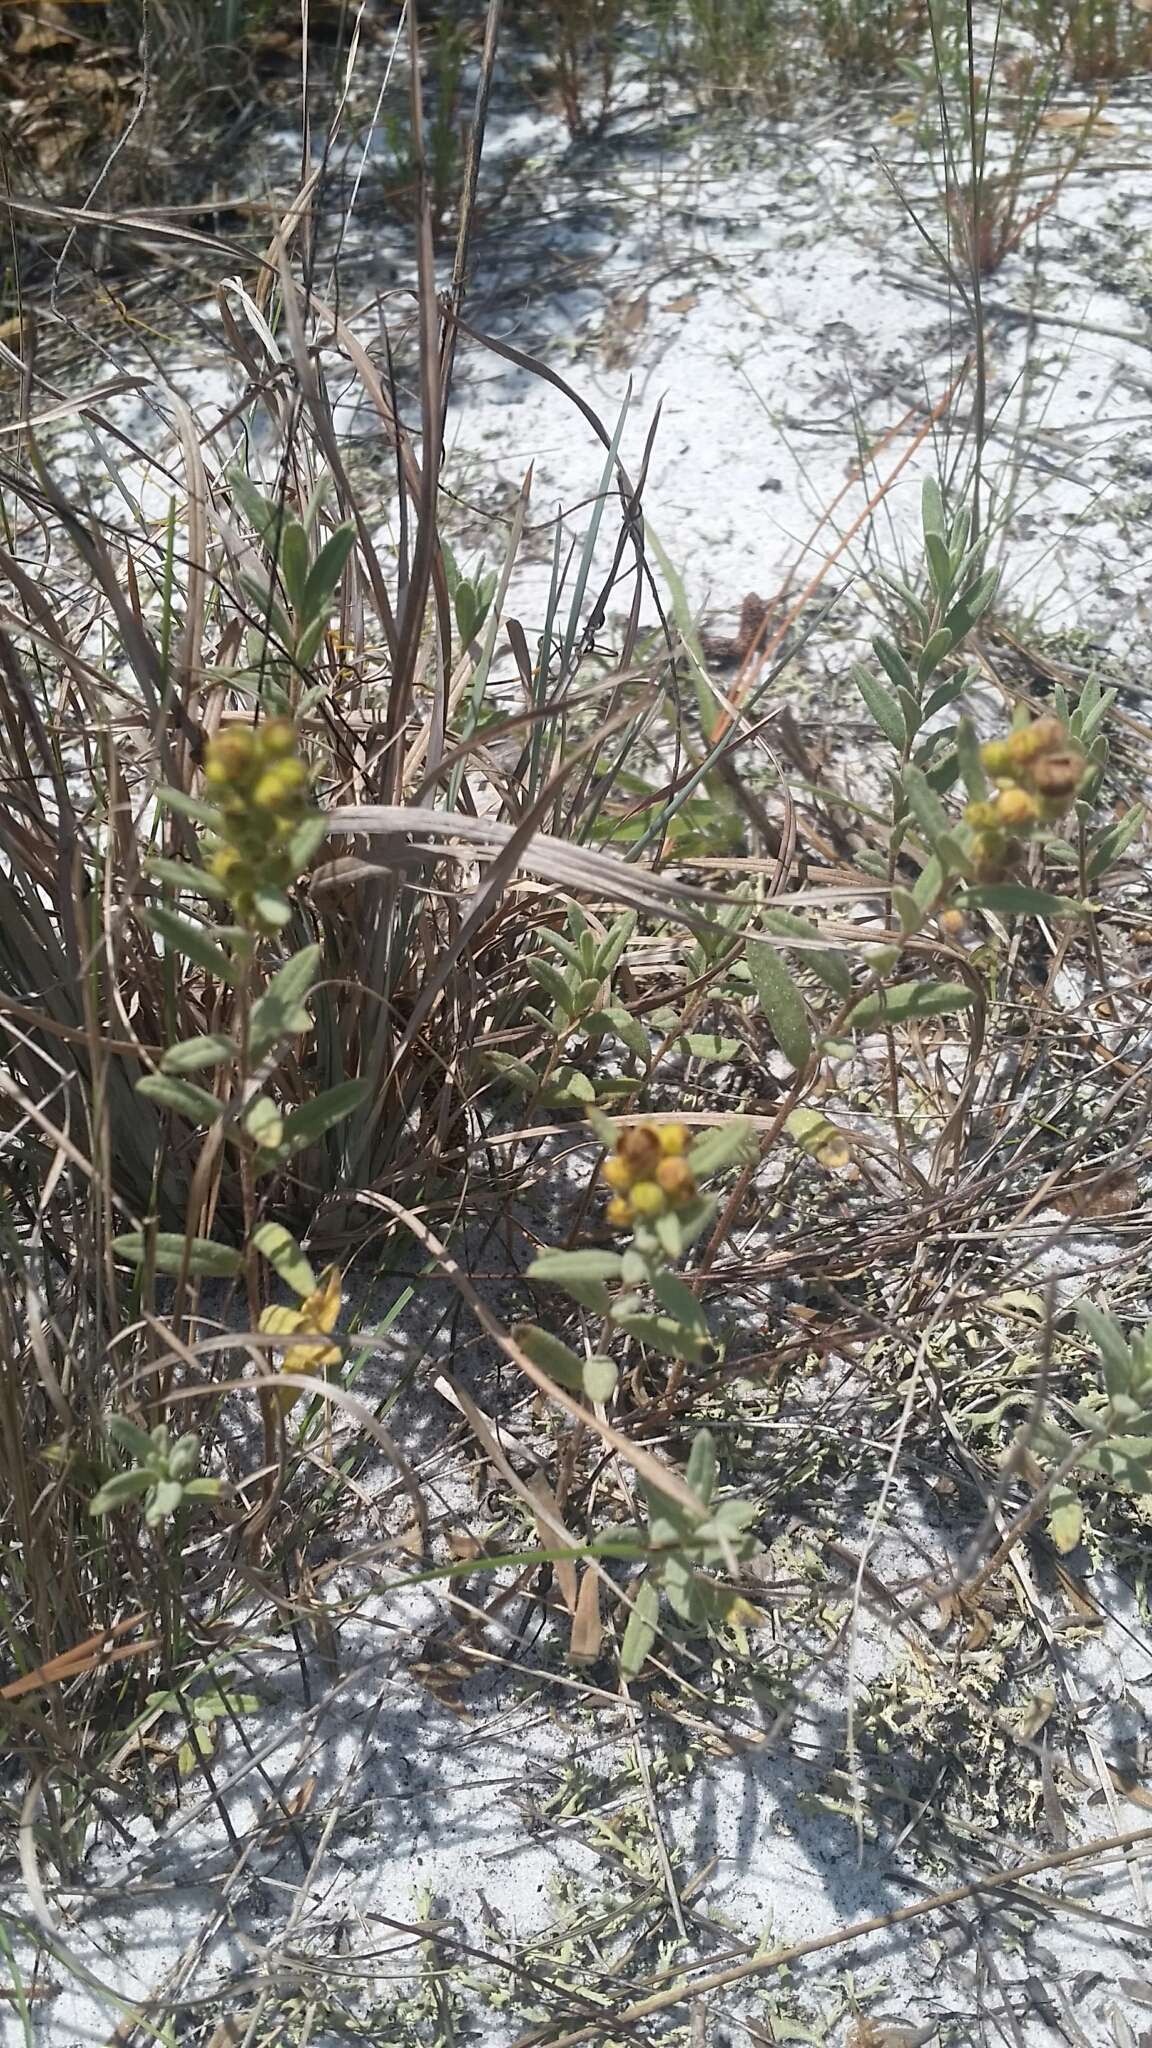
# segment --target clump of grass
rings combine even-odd
[[[1077,84],[1109,83],[1147,72],[1152,66],[1152,19],[1139,0],[1034,0],[1028,12],[1028,24]]]
[[[707,90],[720,95],[744,98],[776,106],[787,96],[795,61],[796,24],[778,0],[689,0],[682,6],[675,0],[653,0],[652,12],[664,39],[665,61],[697,77]]]
[[[817,0],[816,23],[820,44],[831,61],[854,75],[867,76],[894,71],[921,37],[928,17],[925,4],[900,4],[900,0]]]

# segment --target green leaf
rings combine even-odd
[[[965,590],[947,615],[945,623],[952,635],[954,645],[958,647],[993,600],[999,583],[999,571],[991,568]]]
[[[631,1610],[621,1646],[620,1657],[621,1671],[626,1678],[633,1678],[638,1675],[649,1655],[656,1639],[659,1613],[659,1592],[654,1582],[646,1576],[634,1592]]]
[[[970,886],[959,901],[964,905],[1008,915],[1035,915],[1053,919],[1075,917],[1084,913],[1085,907],[1082,902],[1014,883],[989,883]]]
[[[641,1310],[628,1310],[613,1304],[609,1310],[613,1321],[632,1338],[674,1360],[684,1359],[697,1364],[712,1351],[708,1338],[697,1329],[688,1328],[675,1317]]]
[[[756,1148],[756,1135],[754,1127],[747,1119],[737,1117],[726,1123],[713,1126],[694,1141],[688,1153],[688,1162],[697,1181],[706,1179],[754,1156]]]
[[[251,1058],[258,1060],[278,1042],[310,1027],[311,1019],[300,1009],[303,999],[315,981],[321,961],[321,946],[314,944],[303,948],[291,957],[272,978],[263,994],[253,1006],[250,1019],[249,1042]]]
[[[240,1251],[197,1236],[190,1238],[181,1233],[158,1233],[151,1240],[142,1233],[131,1233],[113,1239],[111,1248],[117,1256],[135,1265],[146,1265],[150,1255],[157,1271],[177,1275],[183,1270],[187,1252],[187,1270],[195,1277],[233,1278],[243,1265]]]
[[[157,1073],[142,1077],[136,1084],[136,1092],[197,1124],[212,1124],[225,1114],[225,1103],[205,1089],[166,1073]]]
[[[687,1283],[677,1274],[657,1271],[651,1277],[652,1289],[662,1307],[687,1327],[695,1328],[707,1335],[707,1322],[701,1303]]]
[[[1082,1302],[1077,1309],[1077,1320],[1080,1328],[1099,1353],[1104,1372],[1106,1388],[1111,1396],[1129,1391],[1134,1377],[1132,1351],[1121,1326],[1113,1316],[1090,1302]]]
[[[909,741],[915,738],[919,732],[923,722],[924,712],[918,700],[911,691],[902,687],[896,693],[902,712]],[[925,744],[930,750],[935,744],[935,736],[930,736]]]
[[[710,1431],[702,1427],[695,1435],[686,1470],[686,1483],[705,1507],[711,1502],[717,1474],[717,1459],[715,1441]]]
[[[218,833],[224,825],[223,815],[219,808],[206,800],[192,797],[180,789],[161,784],[156,791],[157,802],[161,805],[206,826],[210,830]]]
[[[307,814],[296,827],[289,841],[287,851],[295,874],[299,875],[308,867],[327,836],[328,822],[326,815],[318,811]]]
[[[1063,1556],[1075,1549],[1081,1539],[1083,1527],[1083,1512],[1080,1500],[1074,1491],[1065,1484],[1057,1484],[1050,1495],[1047,1523],[1049,1533],[1058,1552]]]
[[[882,684],[860,663],[853,667],[852,678],[875,723],[885,738],[901,752],[907,744],[908,736],[903,712],[898,702]]]
[[[790,1113],[785,1122],[785,1130],[800,1149],[831,1171],[845,1167],[852,1161],[853,1151],[850,1137],[831,1122],[823,1112],[812,1108],[800,1107]]]
[[[272,635],[283,648],[291,646],[294,636],[286,616],[274,597],[267,581],[242,572],[238,579],[242,590],[252,607],[260,632]]]
[[[301,1298],[316,1292],[317,1282],[312,1266],[293,1236],[283,1227],[273,1222],[266,1222],[253,1231],[251,1241],[254,1247],[268,1262],[281,1280]]]
[[[282,1112],[270,1098],[264,1095],[257,1095],[246,1107],[242,1119],[243,1127],[255,1145],[263,1152],[276,1153],[283,1141],[284,1116]]]
[[[264,925],[271,930],[280,931],[290,921],[292,914],[291,904],[281,890],[266,888],[254,892],[253,901],[256,912]]]
[[[652,1220],[651,1227],[661,1249],[667,1258],[674,1261],[679,1261],[685,1249],[683,1233],[679,1215],[676,1211],[669,1210]]]
[[[1094,880],[1105,873],[1135,839],[1143,824],[1145,813],[1143,804],[1134,804],[1118,823],[1102,832],[1091,841],[1087,866],[1088,879]]]
[[[173,949],[190,958],[198,965],[229,985],[234,985],[239,976],[239,964],[228,955],[209,937],[205,928],[162,906],[154,906],[145,911],[146,921]]]
[[[338,1084],[297,1109],[285,1119],[281,1149],[286,1158],[316,1141],[362,1106],[370,1093],[367,1079],[355,1079]]]
[[[927,860],[916,881],[912,893],[920,911],[925,915],[935,905],[945,885],[946,874],[943,862],[934,854]]]
[[[917,663],[917,673],[922,682],[928,678],[952,649],[954,642],[953,631],[946,625],[942,625],[932,634],[922,650]]]
[[[949,548],[942,534],[926,530],[924,535],[925,553],[931,582],[934,590],[942,600],[946,600],[950,592],[953,578],[953,567]]]
[[[237,1056],[238,1048],[232,1039],[222,1034],[202,1034],[202,1035],[175,1043],[166,1050],[160,1062],[163,1073],[184,1074],[205,1068],[218,1066]]]
[[[674,1216],[678,1235],[678,1251],[666,1254],[679,1259],[710,1224],[717,1213],[718,1203],[712,1196],[701,1196],[668,1214]],[[666,1219],[660,1217],[657,1222],[662,1225]]]
[[[910,806],[917,821],[929,842],[934,847],[939,836],[948,831],[950,823],[949,816],[922,771],[910,763],[903,771],[902,784]]]
[[[851,992],[852,981],[851,968],[842,954],[829,948],[813,945],[821,937],[817,927],[794,913],[767,909],[762,912],[760,921],[765,932],[794,940],[803,946],[800,965],[812,972],[841,999]]]
[[[915,933],[920,927],[923,921],[923,913],[912,892],[899,885],[893,885],[890,894],[890,901],[899,921],[902,935],[909,936]]]
[[[534,1095],[540,1083],[540,1076],[529,1063],[514,1056],[503,1052],[492,1052],[484,1055],[484,1066],[503,1081],[529,1095]]]
[[[628,912],[616,920],[598,949],[596,956],[595,974],[603,980],[610,979],[635,931],[638,920],[636,912]]]
[[[336,590],[356,542],[357,530],[355,521],[349,521],[336,528],[321,548],[308,575],[299,610],[306,621],[326,617]]]
[[[152,1482],[148,1471],[133,1469],[115,1475],[105,1482],[89,1502],[88,1513],[93,1516],[101,1516],[112,1512],[146,1491]]]
[[[551,1333],[532,1323],[514,1325],[512,1336],[532,1362],[560,1384],[571,1391],[579,1393],[584,1390],[584,1370],[586,1361]]]
[[[904,983],[862,998],[846,1018],[846,1029],[869,1031],[928,1017],[958,1012],[969,1008],[975,1000],[974,992],[965,984],[943,983]]]
[[[595,1014],[605,1019],[607,1024],[626,1047],[645,1063],[650,1059],[652,1049],[647,1032],[639,1019],[623,1008],[613,1007]]]
[[[751,942],[746,946],[745,957],[756,991],[761,1010],[781,1051],[797,1071],[804,1069],[812,1058],[813,1042],[805,1003],[779,953],[768,945]]]
[[[923,706],[923,716],[925,723],[940,711],[951,706],[963,692],[969,679],[963,671],[944,679],[930,694]]]
[[[117,1447],[138,1464],[151,1462],[157,1447],[151,1435],[127,1416],[111,1414],[107,1419],[107,1432]]]
[[[579,1070],[569,1065],[563,1065],[557,1068],[546,1092],[546,1100],[560,1104],[572,1103],[585,1105],[596,1101],[596,1085]]]
[[[479,612],[475,590],[469,582],[462,580],[458,585],[454,600],[456,619],[461,641],[467,643],[472,640],[478,622]]]
[[[242,469],[234,467],[227,472],[228,486],[256,534],[267,543],[274,536],[282,518],[281,506],[264,496]]]
[[[950,830],[940,834],[935,845],[935,853],[947,875],[971,875],[972,863],[968,848],[955,831]]]
[[[324,637],[327,627],[326,616],[322,613],[302,628],[297,637],[293,649],[293,665],[299,670],[307,669],[313,660]]]
[[[687,1032],[678,1037],[675,1042],[676,1049],[690,1056],[701,1059],[720,1062],[731,1060],[741,1051],[741,1040],[723,1037],[719,1033]]]
[[[944,537],[947,532],[947,522],[942,492],[936,479],[930,476],[924,479],[921,496],[921,507],[922,529],[925,536],[932,534]]]
[[[955,736],[956,751],[961,775],[969,799],[976,801],[986,800],[988,791],[988,784],[980,757],[980,746],[975,730],[970,720],[964,716],[959,722]]]
[[[583,1390],[587,1398],[597,1404],[606,1405],[614,1396],[618,1379],[617,1368],[610,1358],[600,1355],[593,1355],[586,1359],[583,1366]]]
[[[588,1249],[580,1251],[551,1250],[540,1255],[527,1269],[527,1278],[559,1287],[579,1303],[603,1314],[609,1312],[610,1300],[606,1283],[620,1280],[622,1268],[620,1255]]]
[[[301,524],[295,518],[284,522],[279,551],[279,570],[290,601],[299,615],[302,610],[302,602],[309,562],[309,548],[307,536]]]
[[[144,1519],[149,1526],[153,1526],[179,1509],[183,1495],[183,1488],[179,1480],[163,1479],[154,1486],[147,1502]]]
[[[576,1009],[576,999],[572,985],[552,963],[540,957],[532,956],[525,963],[532,978],[548,995],[566,1017],[573,1015]]]
[[[703,1606],[697,1576],[683,1558],[673,1555],[667,1558],[660,1572],[660,1587],[678,1618],[689,1628],[698,1629],[703,1625]]]
[[[916,693],[916,681],[913,671],[902,653],[882,635],[873,637],[872,647],[895,688],[907,690],[914,698]]]
[[[184,892],[213,900],[227,900],[228,892],[224,884],[207,871],[190,863],[180,862],[157,856],[150,856],[144,864],[150,875]]]

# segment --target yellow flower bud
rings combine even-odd
[[[999,827],[1000,819],[996,803],[978,800],[969,803],[965,809],[964,816],[967,823],[978,831],[994,831]]]
[[[1013,772],[1013,757],[1007,741],[1003,739],[996,739],[986,743],[980,750],[981,761],[986,771],[993,777],[1011,777]]]
[[[205,756],[204,769],[205,781],[213,788],[223,788],[243,780],[252,768],[254,757],[253,738],[249,729],[241,726],[230,726],[220,731],[210,742]]]
[[[284,718],[270,719],[260,728],[259,739],[262,751],[267,759],[280,759],[293,754],[296,744],[296,729],[290,720]]]
[[[229,845],[222,845],[213,853],[208,863],[209,870],[222,884],[231,885],[239,878],[244,866],[243,857],[236,847]]]
[[[630,1199],[631,1208],[635,1216],[647,1219],[657,1217],[665,1213],[668,1206],[668,1200],[663,1190],[655,1181],[644,1180],[635,1184],[632,1189]]]
[[[997,799],[995,808],[997,823],[1003,828],[1014,830],[1027,829],[1039,820],[1039,806],[1035,797],[1028,791],[1018,788],[1010,788],[1002,791]]]
[[[695,1181],[687,1161],[682,1158],[669,1157],[663,1160],[657,1169],[656,1176],[657,1184],[674,1208],[694,1199],[696,1192]]]
[[[633,1211],[631,1203],[623,1197],[616,1197],[607,1205],[606,1214],[607,1221],[615,1228],[628,1228],[633,1221]]]
[[[270,811],[276,811],[296,803],[307,780],[307,775],[303,764],[297,758],[288,758],[277,762],[260,776],[252,792],[252,802],[259,808]]]
[[[677,1123],[665,1123],[656,1127],[658,1140],[662,1154],[669,1158],[681,1157],[687,1150],[690,1143],[690,1133],[685,1125]]]
[[[1063,808],[1067,808],[1079,788],[1084,775],[1084,759],[1079,753],[1068,747],[1057,752],[1049,753],[1036,762],[1032,777],[1033,787],[1041,797],[1052,802],[1059,802]]]
[[[1004,744],[1011,763],[1015,769],[1028,767],[1043,754],[1065,747],[1067,743],[1067,735],[1060,721],[1053,716],[1045,716],[1027,725],[1017,727],[1008,737]]]
[[[631,1185],[633,1176],[627,1162],[618,1155],[612,1155],[604,1162],[601,1171],[603,1180],[614,1190],[620,1193],[626,1192]]]
[[[663,1154],[657,1129],[650,1125],[642,1124],[623,1130],[617,1140],[617,1153],[625,1161],[633,1175],[638,1178],[650,1177]]]

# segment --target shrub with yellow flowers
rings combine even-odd
[[[238,922],[257,929],[277,929],[287,920],[288,906],[283,893],[300,871],[304,846],[300,831],[314,814],[309,769],[298,753],[296,728],[287,718],[272,718],[256,726],[228,724],[209,742],[204,763],[204,784],[209,797],[218,812],[214,847],[208,858],[208,872],[224,887]]]
[[[588,1118],[607,1155],[600,1172],[610,1192],[606,1218],[615,1229],[631,1229],[631,1241],[623,1253],[594,1247],[546,1252],[528,1269],[531,1280],[552,1283],[639,1345],[672,1361],[673,1378],[688,1365],[714,1365],[720,1356],[698,1295],[672,1267],[713,1219],[718,1204],[700,1183],[754,1154],[753,1132],[747,1121],[738,1117],[694,1137],[677,1121],[614,1125],[597,1111]],[[692,1513],[682,1488],[677,1499],[642,1481],[648,1508],[647,1560],[643,1574],[633,1585],[629,1618],[619,1650],[624,1675],[638,1674],[654,1643],[665,1602],[677,1621],[690,1629],[740,1631],[759,1616],[736,1587],[711,1575],[718,1566],[732,1578],[739,1563],[757,1547],[751,1530],[758,1512],[751,1502],[714,1498],[718,1464],[710,1432],[701,1429],[693,1444],[685,1476]],[[513,1334],[533,1362],[562,1385],[598,1404],[610,1400],[617,1380],[613,1361],[599,1354],[582,1357],[547,1330],[524,1323]]]
[[[250,1308],[266,1294],[258,1257],[298,1296],[298,1307],[271,1305],[258,1312],[260,1331],[285,1338],[284,1369],[324,1373],[343,1355],[330,1339],[341,1307],[340,1273],[332,1266],[317,1280],[301,1248],[279,1223],[260,1220],[255,1185],[322,1140],[364,1103],[369,1088],[364,1078],[349,1078],[295,1104],[286,1101],[280,1056],[313,1027],[305,1002],[321,968],[322,947],[313,942],[276,961],[275,937],[292,917],[287,890],[306,867],[325,836],[326,822],[312,798],[310,770],[299,752],[297,726],[286,717],[272,717],[253,725],[229,724],[214,736],[205,752],[203,798],[170,788],[158,792],[161,803],[195,822],[205,833],[203,865],[152,857],[148,871],[169,890],[229,906],[234,923],[203,922],[163,902],[149,906],[146,918],[166,947],[207,977],[204,1011],[224,1027],[170,1044],[136,1090],[194,1128],[220,1125],[248,1162],[242,1181],[243,1229],[240,1244],[145,1226],[115,1238],[113,1248],[127,1263],[184,1278],[246,1278]],[[275,1422],[296,1404],[296,1390],[264,1395],[268,1457],[275,1455]]]
[[[639,1218],[650,1222],[670,1211],[681,1210],[696,1199],[698,1191],[693,1170],[687,1156],[691,1135],[682,1123],[664,1123],[624,1127],[602,1169],[602,1177],[614,1194],[606,1211],[609,1223],[618,1228],[630,1228]]]
[[[967,805],[964,818],[975,834],[971,851],[981,873],[1000,874],[1021,857],[1023,841],[1039,827],[1057,822],[1068,812],[1085,778],[1086,759],[1060,719],[1047,716],[1016,727],[1008,736],[988,742],[980,750],[980,764],[995,787],[995,795],[974,800]]]

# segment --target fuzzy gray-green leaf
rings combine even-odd
[[[750,943],[746,948],[745,956],[762,1012],[781,1051],[798,1072],[806,1067],[812,1055],[813,1042],[804,1000],[779,952],[764,944]]]

